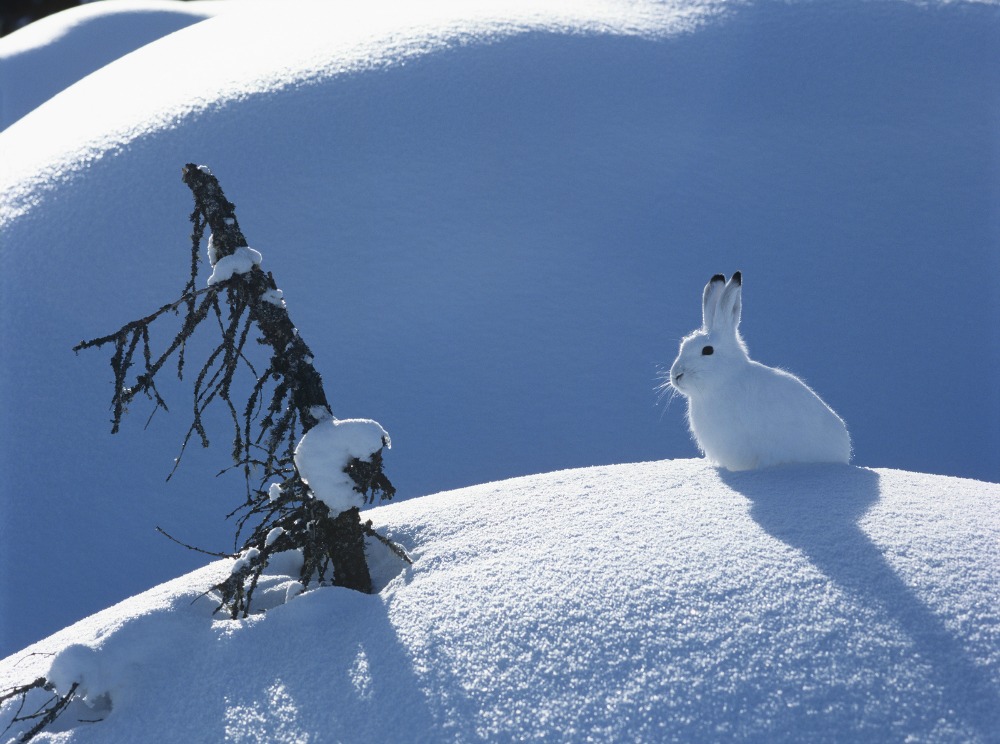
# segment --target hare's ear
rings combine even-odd
[[[740,271],[736,271],[722,291],[718,303],[717,317],[715,319],[716,327],[729,329],[736,331],[740,323],[741,309],[742,276]]]
[[[715,274],[705,286],[703,294],[703,327],[706,331],[712,328],[719,303],[719,299],[726,284],[726,279],[724,275],[720,274]]]

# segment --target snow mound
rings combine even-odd
[[[178,741],[447,741],[494,740],[651,741],[990,742],[1000,728],[1000,611],[995,600],[1000,563],[1000,486],[968,480],[834,465],[733,474],[693,461],[667,461],[559,472],[478,486],[371,509],[365,516],[408,549],[415,562],[372,597],[334,588],[316,588],[247,621],[212,620],[204,588],[224,575],[230,562],[220,562],[123,602],[0,662],[0,686],[10,686],[55,668],[60,684],[82,679],[103,696],[104,721],[73,727],[62,742],[133,742],[151,731],[168,731]]]
[[[0,40],[0,129],[5,128],[56,94],[104,65],[161,37],[229,9],[233,3],[229,0],[182,2],[178,0],[117,0],[83,5],[41,19]]]

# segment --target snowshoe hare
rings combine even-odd
[[[851,456],[851,441],[843,420],[804,382],[792,374],[751,360],[740,334],[742,275],[737,271],[729,281],[721,274],[712,277],[703,292],[703,326],[683,339],[678,355],[670,369],[669,384],[687,398],[689,427],[694,438],[708,460],[730,470],[747,470],[789,463],[847,463]]]

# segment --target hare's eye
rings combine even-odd
[[[714,348],[710,345],[706,345],[702,350],[702,355],[712,355],[714,352]]]

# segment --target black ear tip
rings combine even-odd
[[[721,282],[725,283],[727,278],[722,274],[716,274],[711,278],[710,283]]]
[[[741,271],[736,271],[733,275],[731,281],[738,285],[742,285],[742,276]]]

